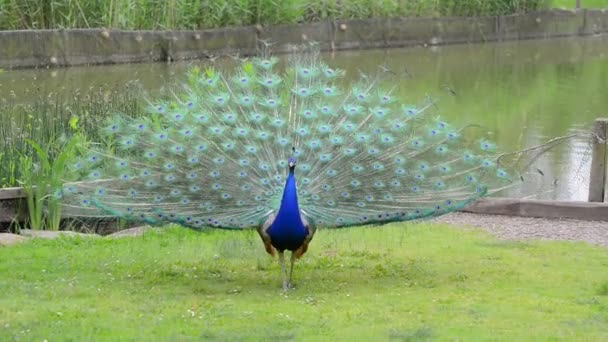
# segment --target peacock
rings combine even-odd
[[[283,68],[277,57],[265,52],[256,57],[241,60],[231,71],[222,71],[215,67],[193,67],[186,73],[183,83],[171,96],[146,101],[146,115],[136,117],[118,113],[102,124],[100,141],[90,144],[70,167],[71,176],[56,193],[63,200],[66,216],[111,216],[153,225],[173,223],[191,228],[257,229],[267,253],[278,256],[282,272],[282,289],[292,289],[294,262],[306,252],[317,229],[373,225],[434,217],[463,208],[481,197],[506,188],[519,179],[518,174],[500,163],[500,156],[485,130],[475,125],[456,128],[439,118],[437,102],[429,97],[417,100],[399,97],[397,93],[399,77],[384,77],[386,69],[373,76],[361,74],[355,81],[346,82],[344,70],[330,67],[314,49],[291,55]],[[286,270],[285,251],[291,251],[289,277]]]

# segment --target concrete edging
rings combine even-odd
[[[608,203],[568,201],[556,201],[504,198],[482,198],[461,211],[478,214],[502,215],[528,217],[548,218],[557,219],[573,219],[587,221],[608,221]]]
[[[562,10],[553,10],[514,15],[490,17],[404,18],[382,19],[363,19],[343,21],[329,21],[292,25],[232,27],[197,31],[132,31],[95,29],[0,31],[0,68],[18,68],[142,62],[195,59],[224,54],[237,53],[241,55],[251,55],[256,53],[259,39],[273,42],[273,52],[287,52],[295,45],[315,40],[323,50],[434,45],[591,35],[608,33],[608,11],[584,9],[576,11]]]

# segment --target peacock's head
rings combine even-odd
[[[292,158],[289,158],[288,164],[291,171],[292,170],[295,168],[296,163],[296,159],[294,157],[290,157]]]

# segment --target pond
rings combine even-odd
[[[439,110],[443,118],[457,126],[477,124],[494,132],[495,140],[502,149],[511,150],[539,144],[553,137],[589,132],[595,118],[607,115],[608,105],[608,37],[589,37],[531,41],[377,50],[358,50],[324,54],[330,65],[344,69],[350,77],[355,77],[360,73],[377,73],[382,65],[402,76],[393,78],[398,92],[409,101],[415,101],[429,95],[438,100]],[[91,90],[101,87],[119,87],[130,81],[137,81],[151,93],[157,93],[165,86],[177,81],[187,67],[193,64],[209,65],[210,61],[119,65],[12,71],[0,75],[0,98],[12,98],[17,102],[26,102],[33,91],[68,93]],[[586,200],[588,186],[590,158],[589,135],[575,138],[543,155],[535,164],[531,182],[507,195],[566,200]],[[218,62],[232,64],[230,57]]]

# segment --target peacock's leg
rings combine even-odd
[[[279,251],[279,259],[281,264],[282,272],[282,286],[284,291],[288,291],[288,287],[286,279],[286,268],[284,256],[284,251]]]
[[[294,288],[293,277],[293,271],[296,258],[296,254],[297,253],[293,252],[291,254],[291,259],[290,272],[288,286],[290,288]]]

